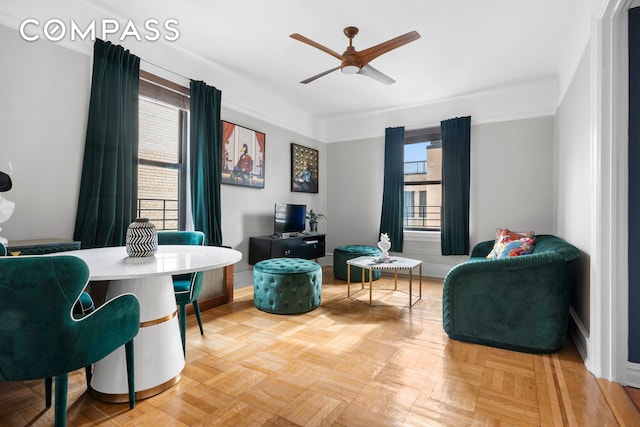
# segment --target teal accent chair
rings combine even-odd
[[[73,308],[73,313],[74,317],[79,318],[88,314],[95,310],[94,301],[88,293],[83,291]],[[52,377],[45,378],[45,386],[47,407],[51,406]],[[87,386],[89,388],[92,374],[92,366],[90,365],[85,368]],[[6,247],[0,243],[0,256],[6,256],[7,252]]]
[[[77,303],[74,307],[74,315],[77,317],[81,317],[88,314],[94,310],[95,306],[93,300],[90,295],[86,292],[82,292],[82,293]],[[0,242],[0,256],[6,256],[7,252],[6,247]]]
[[[443,326],[446,333],[453,339],[529,353],[553,353],[561,349],[565,343],[569,318],[570,302],[574,276],[574,264],[581,254],[579,249],[558,237],[550,235],[538,235],[533,254],[497,259],[486,259],[495,241],[485,241],[475,246],[469,260],[452,268],[445,278],[443,289]]]
[[[129,408],[135,407],[133,340],[139,329],[139,306],[137,298],[130,294],[121,295],[108,301],[93,312],[81,318],[74,318],[72,311],[89,279],[89,269],[85,262],[75,256],[56,256],[38,256],[0,257],[0,381],[22,381],[43,378],[55,378],[55,426],[64,426],[66,422],[66,409],[68,373],[89,366],[105,357],[121,346],[125,346],[129,393]],[[51,384],[46,391],[46,406],[51,407]]]
[[[191,273],[178,275],[173,276],[174,293],[179,310],[179,323],[183,349],[183,352],[186,356],[186,306],[191,303],[194,309],[201,335],[204,335],[203,328],[198,300],[202,290],[203,274],[202,272]],[[203,232],[197,231],[158,231],[158,245],[196,245],[201,246],[205,245],[205,236]]]

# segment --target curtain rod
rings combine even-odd
[[[182,78],[190,82],[192,79],[176,72],[164,67],[143,59],[141,57],[141,62],[152,66],[158,68],[162,70],[170,73],[174,75]]]

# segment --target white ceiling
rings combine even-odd
[[[177,18],[180,38],[165,49],[177,49],[183,54],[193,55],[230,73],[240,81],[248,81],[292,107],[301,110],[318,119],[348,114],[372,112],[425,104],[533,81],[553,79],[562,93],[579,60],[589,36],[591,13],[597,0],[364,0],[360,1],[338,0],[309,1],[295,0],[216,0],[212,1],[138,0],[68,0],[52,2],[44,0],[2,0],[0,14],[16,23],[34,15],[42,20],[54,17],[64,20],[112,17],[125,21],[131,19],[139,26],[148,18]],[[361,50],[413,30],[422,34],[420,39],[372,60],[371,65],[396,80],[395,84],[387,86],[362,75],[347,75],[337,71],[306,85],[299,81],[339,65],[337,59],[317,49],[290,38],[291,33],[297,32],[341,54],[349,43],[342,31],[345,26],[357,26],[361,30],[354,40],[355,49]],[[166,59],[160,65],[181,73],[182,67]]]

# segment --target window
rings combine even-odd
[[[188,106],[188,89],[145,72],[141,71],[139,110],[139,154],[137,196],[137,217],[148,217],[158,230],[184,230],[186,221],[186,161],[187,139],[189,123]]]
[[[422,217],[426,217],[427,213],[427,208],[426,210],[427,202],[427,191],[422,189],[419,193],[419,216]]]
[[[441,224],[441,168],[442,148],[440,127],[405,131],[404,170],[404,229],[422,231],[440,230]]]
[[[414,205],[414,192],[405,190],[404,193],[404,214],[405,222],[406,222],[414,208],[413,203]]]

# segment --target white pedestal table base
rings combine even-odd
[[[140,303],[140,330],[134,340],[134,371],[136,399],[143,399],[160,393],[178,382],[185,363],[171,275],[110,281],[107,293],[107,300],[124,293],[136,294]],[[126,361],[124,347],[121,347],[94,365],[91,387],[92,392],[98,399],[109,402],[128,402],[128,390],[126,370]]]

